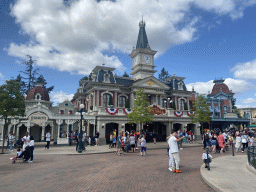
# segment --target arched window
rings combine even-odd
[[[179,82],[178,85],[178,90],[183,90],[183,82]]]
[[[184,99],[180,99],[179,102],[179,110],[183,111],[184,109],[184,103],[185,103]]]
[[[110,94],[107,94],[107,93],[103,95],[103,107],[108,107],[110,96]]]
[[[39,94],[36,95],[36,100],[41,100],[41,95]]]
[[[168,100],[164,99],[162,101],[162,106],[163,108],[167,108],[167,101]]]
[[[124,96],[120,96],[119,99],[119,107],[123,107],[124,108],[125,107],[126,97]]]
[[[72,115],[73,113],[73,111],[71,110],[69,110],[69,114]]]
[[[109,78],[109,74],[106,73],[104,76],[104,82],[110,82]]]

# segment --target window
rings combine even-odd
[[[120,98],[119,96],[119,107],[123,107],[124,108],[125,107],[126,97],[125,96],[121,96]]]
[[[179,110],[184,110],[184,103],[185,103],[184,99],[180,99],[179,102]]]
[[[162,106],[163,108],[167,108],[167,101],[168,100],[164,99],[162,101]]]
[[[72,115],[73,114],[72,110],[69,110],[69,114]]]
[[[64,110],[60,110],[60,114],[64,114]]]
[[[110,96],[109,94],[104,94],[103,97],[103,107],[108,107]]]
[[[179,82],[178,85],[178,90],[183,90],[183,82]]]
[[[109,82],[109,74],[106,73],[104,76],[104,82]]]
[[[41,95],[39,94],[36,95],[36,100],[41,100]]]

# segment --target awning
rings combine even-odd
[[[248,128],[252,127],[256,127],[256,125],[249,125],[247,126]]]

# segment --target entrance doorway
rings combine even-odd
[[[105,128],[105,132],[106,144],[110,144],[110,134],[116,129],[117,130],[116,134],[118,137],[118,124],[116,123],[107,123]]]
[[[127,123],[125,125],[125,131],[128,131],[130,134],[133,130],[136,134],[136,124],[135,123],[131,124]]]
[[[180,131],[182,124],[176,123],[175,123],[173,125],[173,130],[174,132],[178,132],[179,129]]]
[[[30,128],[30,136],[33,136],[34,137],[34,141],[37,142],[41,141],[42,127],[41,127],[38,125],[34,125],[34,126]]]
[[[156,135],[157,142],[158,141],[165,141],[166,139],[166,125],[164,123],[160,122],[152,122],[154,123],[144,125],[143,129],[146,133],[146,140],[149,141],[153,141],[152,135],[153,131]]]
[[[18,139],[22,138],[26,133],[27,132],[27,128],[23,123],[19,130],[19,138],[16,139]]]
[[[191,131],[194,135],[195,133],[195,124],[187,124],[187,131]]]

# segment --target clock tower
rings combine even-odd
[[[157,66],[154,65],[154,55],[158,52],[151,49],[148,43],[148,41],[145,28],[145,22],[142,20],[139,24],[140,29],[137,41],[136,50],[135,47],[130,55],[129,55],[132,59],[132,70],[131,74],[135,80],[142,79],[147,78],[145,77],[153,76],[156,71],[156,70],[153,69]]]

